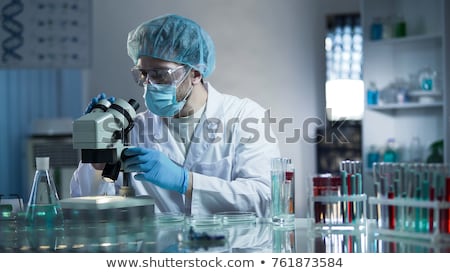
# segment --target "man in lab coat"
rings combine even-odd
[[[137,83],[143,88],[145,103],[148,110],[137,115],[131,135],[131,143],[133,147],[124,150],[123,169],[134,174],[131,184],[137,195],[148,195],[155,199],[156,212],[180,212],[190,215],[207,215],[219,212],[232,211],[254,212],[260,217],[269,217],[271,196],[270,185],[270,159],[280,155],[278,146],[267,123],[266,111],[254,101],[220,93],[205,79],[213,72],[215,65],[215,49],[210,36],[197,24],[191,20],[177,15],[168,14],[143,23],[129,33],[127,45],[128,53],[135,65],[132,69],[132,73]],[[120,177],[114,184],[102,181],[98,165],[80,163],[71,180],[71,196],[106,195],[115,195],[122,182]]]

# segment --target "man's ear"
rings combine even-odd
[[[192,82],[193,84],[197,84],[202,82],[202,75],[199,71],[195,70],[192,70],[193,74]]]

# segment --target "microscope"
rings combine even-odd
[[[102,174],[103,181],[110,182],[115,182],[118,178],[121,171],[123,174],[123,182],[117,196],[91,196],[75,197],[61,200],[61,204],[64,209],[82,211],[98,211],[117,210],[122,212],[126,210],[131,211],[137,211],[141,215],[147,216],[154,213],[154,200],[147,196],[136,196],[133,188],[131,184],[131,173],[123,171],[123,152],[130,144],[130,132],[134,125],[134,121],[139,104],[133,99],[126,101],[119,98],[112,103],[108,99],[103,99],[93,106],[91,111],[77,119],[73,123],[73,148],[81,150],[81,162],[85,163],[98,164],[103,167]]]
[[[122,166],[122,153],[129,145],[129,134],[134,125],[134,120],[139,104],[133,98],[128,101],[118,98],[112,104],[108,99],[103,99],[93,106],[91,111],[73,122],[73,148],[81,150],[81,161],[84,163],[104,163],[104,167],[102,175],[105,181],[112,182],[116,181],[120,171],[123,171]],[[123,172],[123,183],[120,189],[119,195],[124,196],[135,196],[134,190],[130,184],[130,173]]]

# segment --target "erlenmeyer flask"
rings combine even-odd
[[[49,170],[49,157],[36,157],[36,170],[26,212],[26,224],[30,246],[34,250],[44,251],[47,250],[55,250],[63,232],[63,226],[64,220],[61,205],[60,207],[59,199],[53,179]]]

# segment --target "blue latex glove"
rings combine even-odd
[[[131,147],[123,151],[124,158],[124,170],[127,172],[140,172],[134,176],[136,180],[148,181],[162,188],[179,192],[179,193],[184,194],[187,190],[189,178],[188,171],[184,168],[179,166],[172,161],[165,155],[157,150],[138,147]]]
[[[107,97],[105,93],[101,93],[96,97],[92,98],[90,103],[89,104],[86,108],[84,112],[84,114],[85,114],[89,113],[96,104],[101,100],[106,98]],[[116,102],[115,101],[115,97],[109,97],[108,100],[109,101],[112,103]]]

